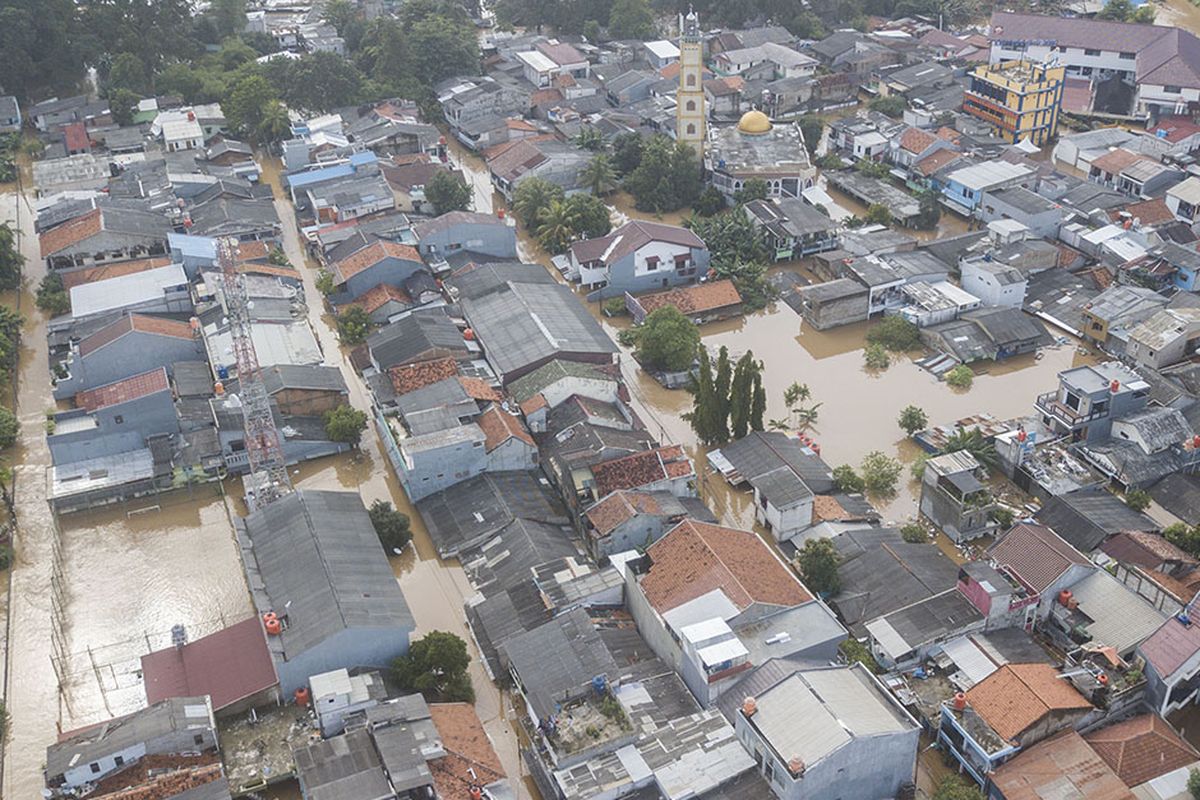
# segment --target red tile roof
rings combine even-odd
[[[640,583],[648,602],[661,614],[719,588],[740,610],[756,603],[791,607],[809,602],[813,598],[792,572],[756,534],[686,519],[646,550],[653,562]]]
[[[1200,622],[1195,622],[1185,625],[1173,617],[1166,620],[1160,628],[1143,642],[1139,647],[1140,652],[1153,667],[1156,673],[1164,678],[1170,676],[1182,667],[1200,651]]]
[[[458,374],[457,362],[451,357],[444,358],[410,364],[391,368],[388,372],[397,395],[402,395],[432,384],[444,379],[453,377]]]
[[[349,305],[355,305],[360,307],[369,314],[374,312],[389,302],[396,302],[406,306],[411,305],[412,300],[403,290],[395,286],[381,283],[364,292]]]
[[[915,154],[919,154],[938,141],[938,137],[932,133],[911,126],[901,137],[900,144],[901,148]]]
[[[77,407],[92,411],[126,402],[170,389],[166,369],[162,367],[100,387],[80,392],[75,395],[75,402]]]
[[[131,314],[118,319],[81,340],[79,344],[79,354],[85,356],[133,331],[182,339],[191,339],[194,335],[189,324],[181,321],[138,314]]]
[[[947,148],[936,151],[917,162],[914,166],[914,170],[920,174],[928,177],[942,167],[948,164],[961,156],[961,154]]]
[[[1127,787],[1074,730],[1066,730],[1019,753],[992,773],[991,780],[1006,800],[1060,800],[1067,797],[1091,800],[1134,800],[1134,795]]]
[[[1159,119],[1149,132],[1157,136],[1159,131],[1164,132],[1166,141],[1177,143],[1195,134],[1200,132],[1200,127],[1192,119],[1185,117],[1165,117]]]
[[[614,492],[588,508],[585,515],[599,535],[608,535],[620,525],[640,514],[655,515],[661,514],[661,505],[652,493],[622,490]]]
[[[270,250],[267,243],[262,241],[249,241],[240,243],[236,250],[236,261],[241,262],[253,261],[260,259],[267,259],[270,255]]]
[[[1043,592],[1055,582],[1072,564],[1089,565],[1089,560],[1046,526],[1030,523],[1020,523],[994,543],[989,551],[990,557],[998,563],[1009,567],[1039,593]]]
[[[429,762],[437,797],[441,800],[470,800],[472,786],[487,785],[506,778],[502,764],[473,706],[466,703],[436,703],[429,706],[431,719],[438,732],[447,755]]]
[[[485,434],[485,448],[488,453],[492,451],[509,440],[515,438],[525,443],[531,447],[536,447],[534,440],[522,422],[516,417],[503,410],[498,405],[491,405],[476,421]]]
[[[1111,174],[1116,174],[1135,163],[1144,160],[1153,160],[1146,156],[1119,147],[1096,158],[1091,162],[1091,166]]]
[[[378,240],[336,263],[334,267],[340,280],[344,282],[353,276],[388,258],[393,258],[422,263],[421,257],[416,249],[410,246],[383,240]]]
[[[688,286],[680,287],[638,297],[637,302],[647,314],[661,307],[672,305],[685,315],[698,314],[738,305],[743,301],[732,280],[724,279]]]
[[[682,477],[693,473],[692,464],[680,445],[669,445],[657,449],[631,455],[592,466],[592,473],[598,495],[602,496],[621,489],[634,489],[674,477]]]
[[[91,146],[91,142],[84,123],[80,122],[74,122],[64,127],[63,132],[65,145],[68,153],[72,153],[89,150]]]
[[[1139,531],[1124,531],[1106,540],[1099,548],[1118,561],[1154,569],[1158,568],[1168,561],[1178,561],[1184,563],[1196,563],[1196,559],[1169,541],[1164,536],[1155,533]]]
[[[477,377],[459,376],[458,381],[468,396],[477,401],[493,402],[498,403],[503,401],[503,396],[500,392],[485,381]]]
[[[1122,212],[1127,212],[1142,225],[1153,226],[1175,221],[1174,215],[1170,210],[1162,198],[1155,198],[1132,203],[1126,206],[1109,211],[1110,219],[1117,220],[1122,219]]]
[[[1006,664],[966,692],[967,702],[984,721],[1004,740],[1012,741],[1053,711],[1084,711],[1092,708],[1091,704],[1069,681],[1062,679],[1056,668],[1044,663]]]
[[[46,258],[67,248],[77,244],[92,236],[99,234],[103,230],[102,213],[100,209],[94,209],[80,216],[41,234],[39,238],[41,257]]]
[[[153,704],[169,698],[211,695],[214,712],[279,683],[262,624],[256,616],[251,618],[189,643],[180,648],[172,647],[149,653],[141,658],[147,702]]]
[[[1089,733],[1083,738],[1128,787],[1135,787],[1153,779],[1200,761],[1200,752],[1180,737],[1172,727],[1158,715],[1149,713]]]
[[[156,257],[108,264],[84,269],[61,273],[62,280],[65,288],[69,291],[73,287],[102,280],[145,271],[172,264],[172,259],[165,257]]]
[[[527,416],[532,413],[542,408],[548,407],[548,402],[542,393],[537,393],[520,404],[521,412]]]

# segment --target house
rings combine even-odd
[[[683,314],[698,324],[719,320],[740,315],[742,311],[742,299],[731,279],[720,279],[689,286],[682,286],[667,290],[638,296],[626,293],[625,299],[626,307],[636,324],[641,324],[650,313],[665,306],[673,306]]]
[[[493,292],[477,297],[464,297],[461,302],[463,314],[483,347],[485,357],[502,384],[506,385],[555,359],[563,359],[597,365],[614,364],[618,349],[597,322],[566,286],[553,283],[520,283],[509,281]]]
[[[754,200],[744,206],[744,210],[753,224],[764,232],[769,250],[773,253],[773,260],[778,261],[792,260],[839,248],[838,234],[841,227],[829,217],[807,203],[797,198],[778,197],[771,200]]]
[[[507,387],[510,395],[522,410],[527,423],[534,432],[543,432],[546,428],[546,420],[548,412],[573,397],[582,397],[613,404],[618,398],[618,379],[602,366],[564,359],[553,359],[541,367],[514,381]]]
[[[686,519],[647,549],[641,558],[626,562],[626,604],[645,640],[661,660],[675,668],[699,703],[709,707],[723,692],[733,687],[741,674],[772,657],[821,662],[831,657],[846,634],[831,612],[807,590],[767,544],[752,533]],[[774,638],[786,630],[787,637]]]
[[[806,322],[819,330],[865,321],[869,317],[871,289],[859,282],[848,278],[840,278],[833,280],[797,288],[796,295],[800,306],[798,310]]]
[[[177,697],[207,696],[214,714],[229,716],[281,700],[278,690],[278,678],[267,644],[263,623],[258,617],[253,616],[208,635],[151,652],[141,657],[141,667],[147,702],[150,706]]]
[[[0,133],[6,133],[19,132],[22,126],[22,117],[17,97],[10,95],[0,96]]]
[[[798,670],[755,696],[747,696],[733,723],[739,739],[757,758],[759,771],[781,800],[803,800],[834,797],[876,798],[898,796],[913,781],[920,726],[861,663],[851,665]]]
[[[1189,525],[1200,524],[1200,476],[1175,473],[1171,473],[1161,479],[1148,490],[1154,500],[1164,507],[1168,512]]]
[[[511,221],[486,214],[462,211],[452,211],[437,217],[416,223],[412,229],[418,240],[417,250],[428,263],[443,261],[457,253],[465,251],[500,260],[517,258],[515,229]]]
[[[918,665],[942,652],[948,643],[963,636],[986,629],[989,620],[979,608],[978,598],[968,597],[964,582],[960,581],[955,588],[944,591],[882,615],[865,623],[866,643],[878,664],[889,670],[907,670]],[[993,586],[1004,592],[1008,586],[1006,581]],[[1008,603],[997,603],[998,608],[1007,607]]]
[[[306,490],[298,490],[235,521],[235,529],[255,607],[260,616],[269,612],[278,616],[282,630],[269,634],[268,641],[285,698],[307,684],[310,676],[335,669],[363,667],[386,668],[394,658],[406,653],[414,621],[361,499],[356,493]]]
[[[557,76],[569,76],[573,78],[586,78],[590,72],[590,66],[587,58],[572,45],[554,40],[548,40],[537,44],[535,49],[516,53],[516,60],[520,62],[525,79],[538,88],[545,88],[551,85]]]
[[[898,528],[860,528],[839,533],[831,539],[839,557],[838,571],[840,590],[827,600],[854,637],[866,637],[866,623],[954,588],[957,582],[959,567],[933,543],[910,543],[904,541]]]
[[[997,360],[1034,352],[1040,348],[1052,344],[1053,340],[1040,322],[1013,307],[978,308],[965,313],[957,320],[930,326],[921,330],[922,341],[932,348],[951,355],[964,364],[980,360]]]
[[[425,268],[420,255],[414,247],[381,239],[330,265],[334,279],[335,291],[330,300],[333,304],[338,305],[355,300],[371,289],[381,284],[400,286],[414,273]]]
[[[187,769],[189,756],[198,753],[212,757],[217,751],[217,728],[209,698],[204,695],[165,700],[127,715],[74,731],[65,732],[58,742],[47,747],[45,765],[46,787],[50,797],[71,796],[90,793],[89,787],[122,770],[127,770],[146,759],[157,763],[164,773]],[[208,775],[206,781],[196,780],[195,787],[221,779],[219,767]],[[220,799],[221,793],[203,795]]]
[[[701,502],[694,498],[677,496],[667,491],[616,490],[585,510],[583,515],[589,551],[598,559],[652,544],[686,517],[691,517],[704,522],[716,522]]]
[[[1191,176],[1181,182],[1167,189],[1164,200],[1169,210],[1174,214],[1175,218],[1190,225],[1198,221],[1198,213],[1200,213],[1200,177]]]
[[[1156,631],[1168,615],[1155,607],[1105,570],[1097,570],[1070,586],[1051,609],[1040,629],[1057,647],[1072,647],[1081,640],[1093,647],[1108,647],[1121,658],[1131,658],[1136,647]]]
[[[696,234],[685,228],[640,220],[631,220],[605,236],[573,242],[568,250],[570,264],[584,287],[600,289],[604,297],[698,282],[709,269],[709,252],[706,245]]]
[[[166,152],[170,153],[187,150],[203,150],[205,138],[204,131],[192,110],[185,112],[165,112],[160,114],[155,126],[161,128],[161,136]]]
[[[496,152],[488,157],[487,162],[493,187],[510,202],[521,181],[534,177],[546,180],[560,187],[567,193],[574,193],[582,190],[580,175],[592,158],[592,153],[570,143],[530,138],[499,145]]]
[[[590,467],[590,489],[594,501],[612,492],[624,489],[655,490],[666,490],[680,497],[695,496],[695,473],[690,459],[681,445],[667,445],[598,463]],[[585,475],[585,487],[589,484]]]
[[[1112,419],[1145,408],[1151,387],[1135,373],[1117,362],[1106,362],[1098,365],[1077,367],[1059,373],[1059,386],[1057,390],[1039,395],[1036,401],[1036,409],[1042,416],[1042,422],[1056,434],[1070,437],[1072,441],[1099,441],[1110,437]]]
[[[977,65],[969,74],[970,84],[964,94],[963,111],[993,126],[1000,137],[1011,143],[1027,142],[1039,147],[1055,139],[1064,86],[1065,66],[1022,60]]]
[[[466,359],[471,357],[471,349],[458,328],[442,309],[420,309],[402,317],[371,334],[368,338],[366,344],[371,366],[381,372],[408,365],[439,361],[443,359]],[[410,385],[402,387],[398,385],[397,392],[403,394],[402,388],[406,391],[420,387]],[[451,376],[439,374],[436,380]]]
[[[100,190],[107,186],[111,178],[108,162],[91,153],[53,158],[44,158],[31,164],[34,185],[40,198],[50,197],[65,192],[92,192]]]
[[[1157,531],[1161,528],[1154,520],[1141,512],[1135,511],[1110,492],[1100,489],[1089,489],[1072,492],[1052,498],[1035,516],[1038,522],[1052,529],[1065,540],[1082,553],[1091,553],[1107,538],[1123,531]]]
[[[1156,371],[1189,359],[1195,353],[1200,335],[1200,308],[1163,308],[1141,322],[1131,331],[1125,352],[1136,368],[1144,368]]]
[[[348,403],[348,388],[339,367],[320,364],[275,364],[262,369],[262,379],[268,395],[282,414],[290,416],[322,416],[327,412]]]
[[[156,367],[168,367],[176,362],[203,358],[204,350],[196,331],[187,323],[178,320],[129,312],[71,344],[71,348],[54,380],[54,395],[56,399],[69,399],[79,392],[128,378],[133,373]]]
[[[521,420],[494,403],[477,418],[477,424],[485,435],[484,443],[489,471],[516,471],[536,468],[538,461],[538,450],[533,438]]]
[[[1065,730],[1020,752],[1010,761],[1003,764],[988,777],[989,795],[997,800],[1015,800],[1021,798],[1040,800],[1065,796],[1103,800],[1132,800],[1135,796],[1112,768],[1100,756],[1076,730]]]
[[[818,450],[805,440],[794,438],[780,431],[754,432],[708,454],[708,461],[733,485],[748,483],[754,491],[755,520],[767,527],[778,542],[791,539],[812,526],[814,495],[831,491],[834,487],[831,470],[820,457]]]
[[[86,121],[89,114],[98,110],[107,111],[107,103],[102,110],[94,105],[86,94],[64,98],[54,97],[36,104],[29,108],[26,116],[33,122],[38,131],[45,132],[56,130],[65,125],[77,121]]]
[[[452,176],[461,177],[460,173],[447,164],[434,160],[426,153],[403,160],[405,162],[394,165],[384,164],[381,168],[382,175],[388,183],[394,196],[396,210],[405,213],[434,214],[433,206],[426,197],[425,188],[432,179],[440,173],[446,173]]]
[[[942,188],[943,203],[954,212],[967,217],[974,216],[985,192],[992,192],[1009,187],[1029,184],[1035,175],[1034,170],[1026,165],[1000,160],[992,160],[961,167],[946,174]]]
[[[1138,645],[1137,652],[1146,662],[1147,700],[1156,713],[1165,715],[1195,703],[1197,690],[1200,686],[1200,626],[1196,625],[1187,613],[1165,619],[1160,628]]]
[[[773,42],[765,42],[757,46],[721,51],[714,60],[715,68],[723,74],[772,80],[791,78],[809,77],[813,75],[819,62],[814,58],[784,45]]]
[[[644,43],[646,58],[651,67],[656,70],[660,70],[664,67],[679,60],[680,51],[676,44],[669,40],[659,40]]]
[[[984,193],[978,212],[980,221],[987,223],[1001,219],[1011,219],[1022,224],[1036,237],[1055,238],[1065,213],[1061,205],[1023,186],[1014,186]]]
[[[1139,715],[1085,734],[1084,738],[1088,745],[1112,770],[1125,786],[1132,788],[1135,796],[1140,797],[1155,791],[1153,784],[1183,781],[1200,758],[1200,753],[1157,713]],[[1172,776],[1166,781],[1158,781],[1166,776]],[[1151,793],[1149,797],[1163,797]]]
[[[53,431],[47,435],[47,443],[53,463],[61,465],[104,456],[110,456],[142,449],[150,438],[179,433],[179,425],[166,368],[159,368],[75,394],[76,409],[54,413]]]
[[[437,87],[439,102],[453,133],[467,146],[473,149],[480,149],[480,143],[465,131],[467,129],[488,118],[501,118],[526,112],[529,107],[531,93],[528,88],[511,83],[501,83],[491,76],[452,78]]]
[[[970,259],[960,264],[962,288],[981,300],[983,307],[995,307],[1020,309],[1024,304],[1029,280],[1017,269],[1006,264],[986,259]]]
[[[988,533],[995,527],[990,515],[997,507],[989,489],[981,480],[987,478],[987,472],[969,452],[959,451],[930,458],[926,463],[922,478],[920,505],[920,512],[957,544]]]
[[[1167,305],[1167,299],[1153,290],[1139,286],[1117,284],[1105,289],[1083,311],[1083,337],[1117,356],[1124,354],[1131,332],[1139,324]]]
[[[1042,663],[1009,664],[1001,667],[952,702],[943,704],[938,742],[961,766],[964,771],[980,785],[987,786],[988,776],[1019,753],[1059,732],[1072,727],[1093,709],[1092,704],[1052,666]]]
[[[710,181],[729,201],[733,201],[748,181],[757,179],[766,182],[771,197],[799,198],[803,190],[812,186],[816,178],[816,169],[811,164],[801,130],[796,123],[774,123],[764,112],[754,109],[743,114],[737,125],[710,129],[710,139],[704,149],[704,167]]]
[[[41,255],[49,269],[56,270],[92,265],[102,261],[115,261],[160,255],[166,252],[167,237],[171,230],[168,220],[160,214],[105,204],[76,218],[43,233],[39,236]]]
[[[1038,612],[1042,617],[1048,614],[1060,591],[1087,576],[1097,567],[1047,526],[1022,521],[1017,524],[995,542],[987,551],[989,560],[1000,569],[1015,576],[1022,584],[1031,588],[1040,598]]]
[[[1196,558],[1185,552],[1161,535],[1142,531],[1126,531],[1109,538],[1099,547],[1113,562],[1110,566],[1115,577],[1157,608],[1172,613],[1182,612],[1200,590],[1200,574],[1196,571],[1200,563]]]

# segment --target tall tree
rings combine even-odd
[[[746,436],[750,428],[753,382],[757,366],[751,351],[747,351],[738,361],[733,374],[730,391],[729,407],[730,431],[733,439],[740,439]]]
[[[219,34],[222,38],[241,34],[247,28],[246,0],[211,0],[209,11]],[[339,0],[331,0],[336,3]]]
[[[695,375],[689,389],[693,396],[693,406],[691,411],[685,412],[682,416],[691,426],[701,443],[712,444],[727,440],[727,435],[723,437],[716,431],[714,426],[716,399],[711,363],[706,354],[702,354],[698,371]]]
[[[241,134],[253,137],[259,135],[259,127],[271,102],[278,99],[275,89],[267,79],[260,74],[250,73],[239,79],[233,86],[228,96],[222,103],[222,109],[231,128]]]
[[[835,595],[840,589],[840,577],[838,571],[840,558],[831,540],[823,537],[807,540],[796,556],[799,570],[808,588],[824,596]]]
[[[609,16],[608,33],[612,39],[626,39],[647,40],[656,38],[653,14],[647,0],[615,0]]]
[[[522,223],[534,233],[537,234],[538,217],[542,209],[546,207],[553,201],[564,199],[564,193],[561,187],[542,178],[533,177],[522,181],[518,184],[513,196],[512,209]]]
[[[286,109],[282,103],[277,100],[270,100],[263,109],[254,134],[256,139],[262,143],[275,143],[281,141],[290,135],[290,119]]]
[[[111,64],[106,85],[110,92],[114,89],[123,89],[136,94],[139,98],[145,95],[148,89],[148,83],[145,66],[137,55],[127,52],[118,54]]]
[[[597,197],[585,194],[576,194],[566,199],[566,203],[572,211],[575,222],[575,237],[595,238],[606,235],[610,232],[612,227],[610,210],[606,204]]]
[[[17,95],[25,103],[33,96],[56,94],[61,96],[72,92],[82,80],[84,71],[82,32],[74,0],[3,0],[0,4],[0,81],[6,92]]]
[[[765,415],[767,401],[766,392],[762,382],[761,370],[754,373],[750,418],[750,427],[752,431],[764,431]]]
[[[579,178],[581,183],[589,189],[594,195],[601,196],[607,194],[612,191],[616,184],[616,176],[610,156],[605,153],[597,153],[580,173]]]
[[[651,312],[636,330],[636,353],[640,362],[649,367],[672,372],[687,370],[692,364],[697,354],[700,340],[699,328],[673,305],[666,305]]]
[[[727,347],[723,345],[719,349],[715,382],[714,415],[714,430],[720,434],[719,441],[726,441],[729,437],[730,394],[732,383],[732,368]]]
[[[457,172],[444,170],[436,172],[425,186],[425,197],[432,204],[435,214],[439,215],[452,211],[469,209],[472,201],[472,192],[463,179]]]
[[[20,285],[22,270],[25,260],[24,256],[20,253],[16,234],[7,222],[0,223],[0,291],[9,291],[17,289]]]
[[[537,213],[538,243],[548,252],[555,255],[564,252],[574,237],[578,221],[576,209],[566,200],[554,199]]]
[[[340,36],[344,36],[347,28],[352,20],[356,18],[358,13],[353,3],[348,0],[328,0],[322,13],[322,19],[334,27]]]

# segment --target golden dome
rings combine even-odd
[[[772,124],[768,116],[760,110],[752,110],[745,113],[741,118],[737,127],[741,133],[754,134],[761,134],[769,132],[772,128]]]

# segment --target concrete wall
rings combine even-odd
[[[661,538],[669,528],[666,518],[647,514],[639,514],[619,526],[606,537],[589,541],[593,550],[592,555],[597,558],[633,549],[644,548]]]
[[[394,458],[393,463],[409,498],[413,502],[487,471],[488,457],[481,439],[476,442],[456,441],[441,447],[412,452],[398,449],[399,458]]]
[[[538,463],[538,449],[516,438],[511,438],[486,454],[486,463],[485,470],[490,471],[524,471],[536,468]]]
[[[81,409],[65,412],[56,416],[66,428],[69,421],[82,417],[90,417],[95,420],[96,426],[74,431],[67,430],[47,436],[47,444],[50,449],[53,463],[57,464],[70,463],[96,457],[113,455],[144,447],[146,438],[153,435],[179,433],[179,426],[170,392],[161,392],[101,409],[91,414]]]
[[[466,223],[453,226],[422,238],[418,245],[418,249],[422,256],[428,256],[432,252],[443,258],[464,249],[502,259],[517,259],[515,228],[507,225]]]
[[[694,283],[707,274],[710,263],[710,254],[706,248],[685,248],[663,242],[652,242],[636,252],[625,257],[611,265],[608,270],[608,285],[601,290],[602,297],[617,296],[626,292],[635,293]],[[692,263],[687,269],[691,274],[684,276],[675,269],[674,256],[689,253]],[[661,260],[657,270],[647,270],[646,257],[658,256]]]
[[[804,302],[803,319],[818,330],[822,330],[863,321],[869,317],[869,293],[865,292],[858,295],[820,303]]]
[[[342,668],[350,670],[359,667],[387,669],[392,660],[407,653],[411,628],[368,628],[364,627],[344,629],[313,647],[286,660],[276,659],[276,666],[284,698],[291,698],[296,689],[307,685],[310,676]]]
[[[399,286],[414,273],[424,267],[422,263],[397,258],[387,257],[371,267],[352,276],[341,285],[336,299],[331,299],[335,304],[349,301],[357,298],[368,290],[381,283]]]
[[[656,656],[673,669],[679,671],[682,659],[682,648],[667,629],[665,622],[655,609],[650,606],[641,589],[633,570],[627,568],[625,592],[626,606],[634,620],[640,633]]]
[[[757,487],[754,491],[755,519],[769,528],[776,541],[783,541],[801,532],[811,526],[814,499],[810,496],[789,507],[781,509],[763,498]]]
[[[991,192],[985,192],[979,208],[979,215],[982,222],[987,223],[995,220],[1006,219],[1015,220],[1025,225],[1040,238],[1055,238],[1062,220],[1062,211],[1051,209],[1037,213],[1028,213],[1008,204]]]
[[[1021,307],[1024,302],[1028,282],[1024,280],[1009,284],[1001,285],[993,273],[980,269],[969,261],[962,264],[961,281],[962,288],[980,299],[982,305],[986,307]]]

